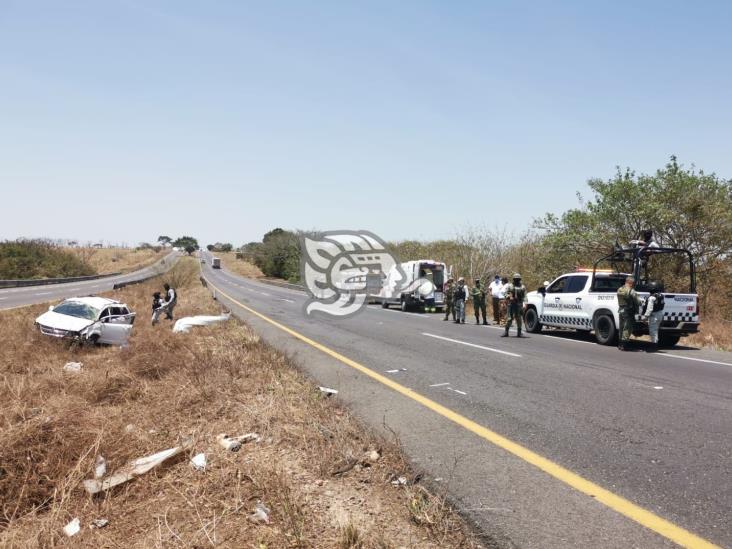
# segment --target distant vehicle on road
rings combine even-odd
[[[595,262],[593,268],[582,269],[559,276],[547,287],[528,294],[528,303],[524,314],[526,329],[533,333],[540,332],[543,326],[573,329],[583,331],[594,331],[596,341],[604,346],[617,343],[619,320],[617,292],[628,276],[634,277],[636,290],[643,299],[648,297],[651,283],[663,283],[665,304],[663,318],[659,331],[659,345],[671,347],[677,344],[681,337],[698,332],[700,323],[698,297],[696,293],[695,266],[691,252],[684,249],[656,247],[636,247],[619,249]],[[648,323],[637,313],[634,336],[648,334]],[[601,264],[609,264],[610,268],[597,268]]]
[[[401,270],[406,276],[406,280],[401,280],[401,275],[397,266],[392,267],[385,275],[381,274],[380,283],[370,284],[369,298],[373,301],[381,304],[383,308],[387,308],[391,305],[399,305],[402,311],[416,310],[430,310],[443,311],[445,304],[443,289],[445,281],[447,269],[444,263],[429,259],[422,259],[400,263]]]
[[[66,299],[58,305],[49,307],[48,311],[38,317],[34,323],[42,334],[53,337],[73,339],[83,342],[117,345],[124,345],[129,338],[136,315],[126,304],[106,298],[92,296]]]
[[[216,269],[220,269],[221,267],[220,258],[216,257],[213,257],[211,262],[212,268]]]

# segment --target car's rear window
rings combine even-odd
[[[601,277],[599,276],[595,278],[593,286],[592,291],[600,292],[607,291],[612,292],[616,292],[619,288],[625,284],[625,276],[619,277],[611,276],[613,277]]]
[[[89,305],[78,302],[64,302],[52,310],[56,313],[91,320],[96,320],[99,314],[99,310]]]

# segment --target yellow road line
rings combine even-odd
[[[553,477],[602,503],[608,507],[683,547],[696,548],[719,548],[716,545],[605,489],[573,472],[430,399],[390,379],[307,337],[243,304],[224,292],[204,276],[208,284],[223,296],[247,311],[283,331],[407,397],[538,468]]]

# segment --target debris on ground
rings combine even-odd
[[[204,315],[185,317],[177,320],[173,328],[173,333],[188,333],[193,326],[205,326],[229,320],[231,313],[225,313],[223,314],[214,316],[208,315]]]
[[[63,528],[65,534],[69,537],[76,535],[80,530],[80,522],[79,518],[75,518]]]
[[[367,452],[365,456],[364,461],[368,463],[373,463],[377,462],[380,458],[380,453],[376,450],[372,450],[368,452]]]
[[[109,477],[101,479],[92,479],[84,480],[83,484],[88,493],[95,494],[109,489],[126,482],[149,471],[169,459],[190,448],[193,442],[190,438],[180,445],[142,458],[136,459]]]
[[[73,372],[77,373],[81,371],[83,364],[80,362],[69,362],[64,365],[63,370],[67,372]]]
[[[90,526],[91,529],[100,529],[105,527],[109,524],[109,520],[105,519],[96,519],[94,520],[93,520]]]
[[[335,394],[339,394],[337,390],[321,386],[318,387],[320,391],[328,396]]]
[[[95,462],[95,468],[94,479],[101,479],[106,474],[107,468],[106,464],[106,460],[102,455],[97,455]]]
[[[258,442],[262,439],[257,433],[248,433],[240,436],[232,437],[224,433],[220,433],[217,437],[218,444],[224,448],[224,449],[236,452],[241,448],[242,444],[253,441]]]
[[[269,516],[271,511],[260,499],[255,506],[253,514],[249,516],[249,520],[256,523],[262,523],[269,524],[270,520]]]
[[[204,453],[199,453],[190,459],[190,462],[196,470],[203,471],[205,470],[207,463],[206,457]]]
[[[407,478],[403,476],[401,476],[391,481],[391,484],[395,486],[405,486],[407,483]]]

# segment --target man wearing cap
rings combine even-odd
[[[634,330],[635,316],[641,307],[642,303],[640,298],[634,288],[634,278],[630,276],[626,278],[625,285],[618,289],[617,293],[617,297],[619,309],[619,316],[620,324],[619,329],[620,335],[618,345],[619,350],[624,351],[627,349],[627,344]]]
[[[445,316],[443,320],[446,321],[449,319],[450,313],[454,321],[456,317],[455,313],[454,300],[454,291],[455,287],[453,278],[449,278],[445,284],[443,289],[445,304]]]
[[[517,337],[522,337],[522,317],[527,299],[527,294],[526,289],[521,280],[522,276],[518,273],[513,274],[513,281],[506,287],[506,298],[508,306],[506,326],[504,334],[500,337],[508,337],[510,328],[512,324],[512,320],[515,319],[517,326]]]
[[[493,281],[489,284],[488,289],[491,295],[492,301],[492,305],[493,319],[495,324],[500,324],[500,302],[502,295],[503,284],[501,281],[500,275],[496,274]]]
[[[464,278],[460,277],[453,294],[456,317],[455,323],[465,323],[465,303],[468,297],[468,293]]]
[[[485,288],[481,286],[481,282],[479,278],[475,278],[475,285],[471,290],[471,295],[473,302],[474,313],[476,318],[476,324],[480,324],[480,314],[482,311],[483,321],[483,325],[488,325],[486,318],[486,293]]]

